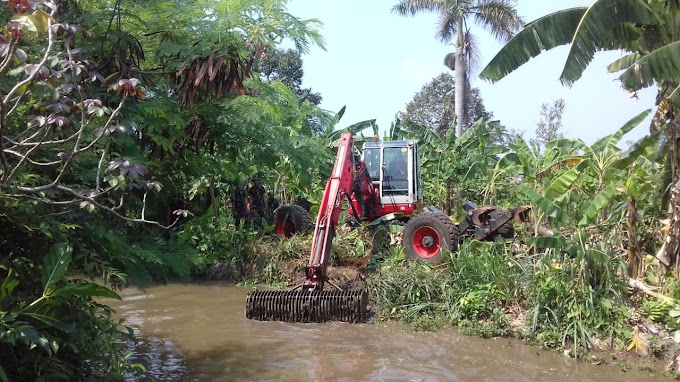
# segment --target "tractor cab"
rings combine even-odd
[[[420,165],[418,149],[416,142],[411,140],[401,140],[397,141],[381,141],[367,142],[363,144],[363,158],[373,184],[379,191],[381,206],[392,206],[395,212],[402,212],[408,214],[413,213],[422,200],[422,183],[420,177]]]

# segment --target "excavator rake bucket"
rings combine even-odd
[[[320,290],[262,291],[257,290],[248,294],[246,300],[246,318],[264,321],[309,322],[343,321],[353,323],[363,322],[365,318],[368,298],[366,289],[358,290]]]

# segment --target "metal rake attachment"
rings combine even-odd
[[[257,290],[248,294],[246,298],[246,318],[264,321],[309,322],[343,321],[353,323],[363,322],[365,320],[368,297],[366,288],[359,290],[301,290],[279,291],[261,291]]]

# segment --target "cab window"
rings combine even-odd
[[[373,149],[365,149],[364,154],[364,160],[371,180],[376,181],[380,181],[380,150],[377,148]]]

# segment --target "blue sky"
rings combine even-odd
[[[443,64],[444,55],[454,50],[453,46],[444,44],[435,38],[437,17],[433,14],[419,14],[413,17],[402,17],[390,11],[396,0],[290,0],[288,6],[289,12],[302,19],[317,18],[324,22],[321,32],[326,41],[326,51],[315,47],[304,57],[304,72],[303,85],[321,93],[323,97],[322,107],[335,112],[346,105],[347,109],[339,128],[368,119],[375,119],[383,132],[420,88],[440,73],[449,71]],[[638,113],[654,106],[655,87],[638,93],[638,99],[632,99],[616,80],[617,76],[607,73],[606,66],[622,55],[617,52],[599,52],[581,79],[570,88],[560,84],[559,78],[568,50],[566,46],[543,53],[495,84],[485,82],[474,75],[472,85],[479,88],[485,105],[507,128],[525,132],[525,138],[533,138],[540,115],[541,105],[562,98],[566,101],[563,117],[563,131],[567,137],[582,138],[588,143],[613,132]],[[527,22],[560,9],[591,5],[595,0],[518,0],[517,5],[518,12]],[[481,48],[481,66],[486,65],[503,46],[480,27],[472,27]],[[645,121],[624,138],[624,142],[638,139],[647,134],[649,122]]]

